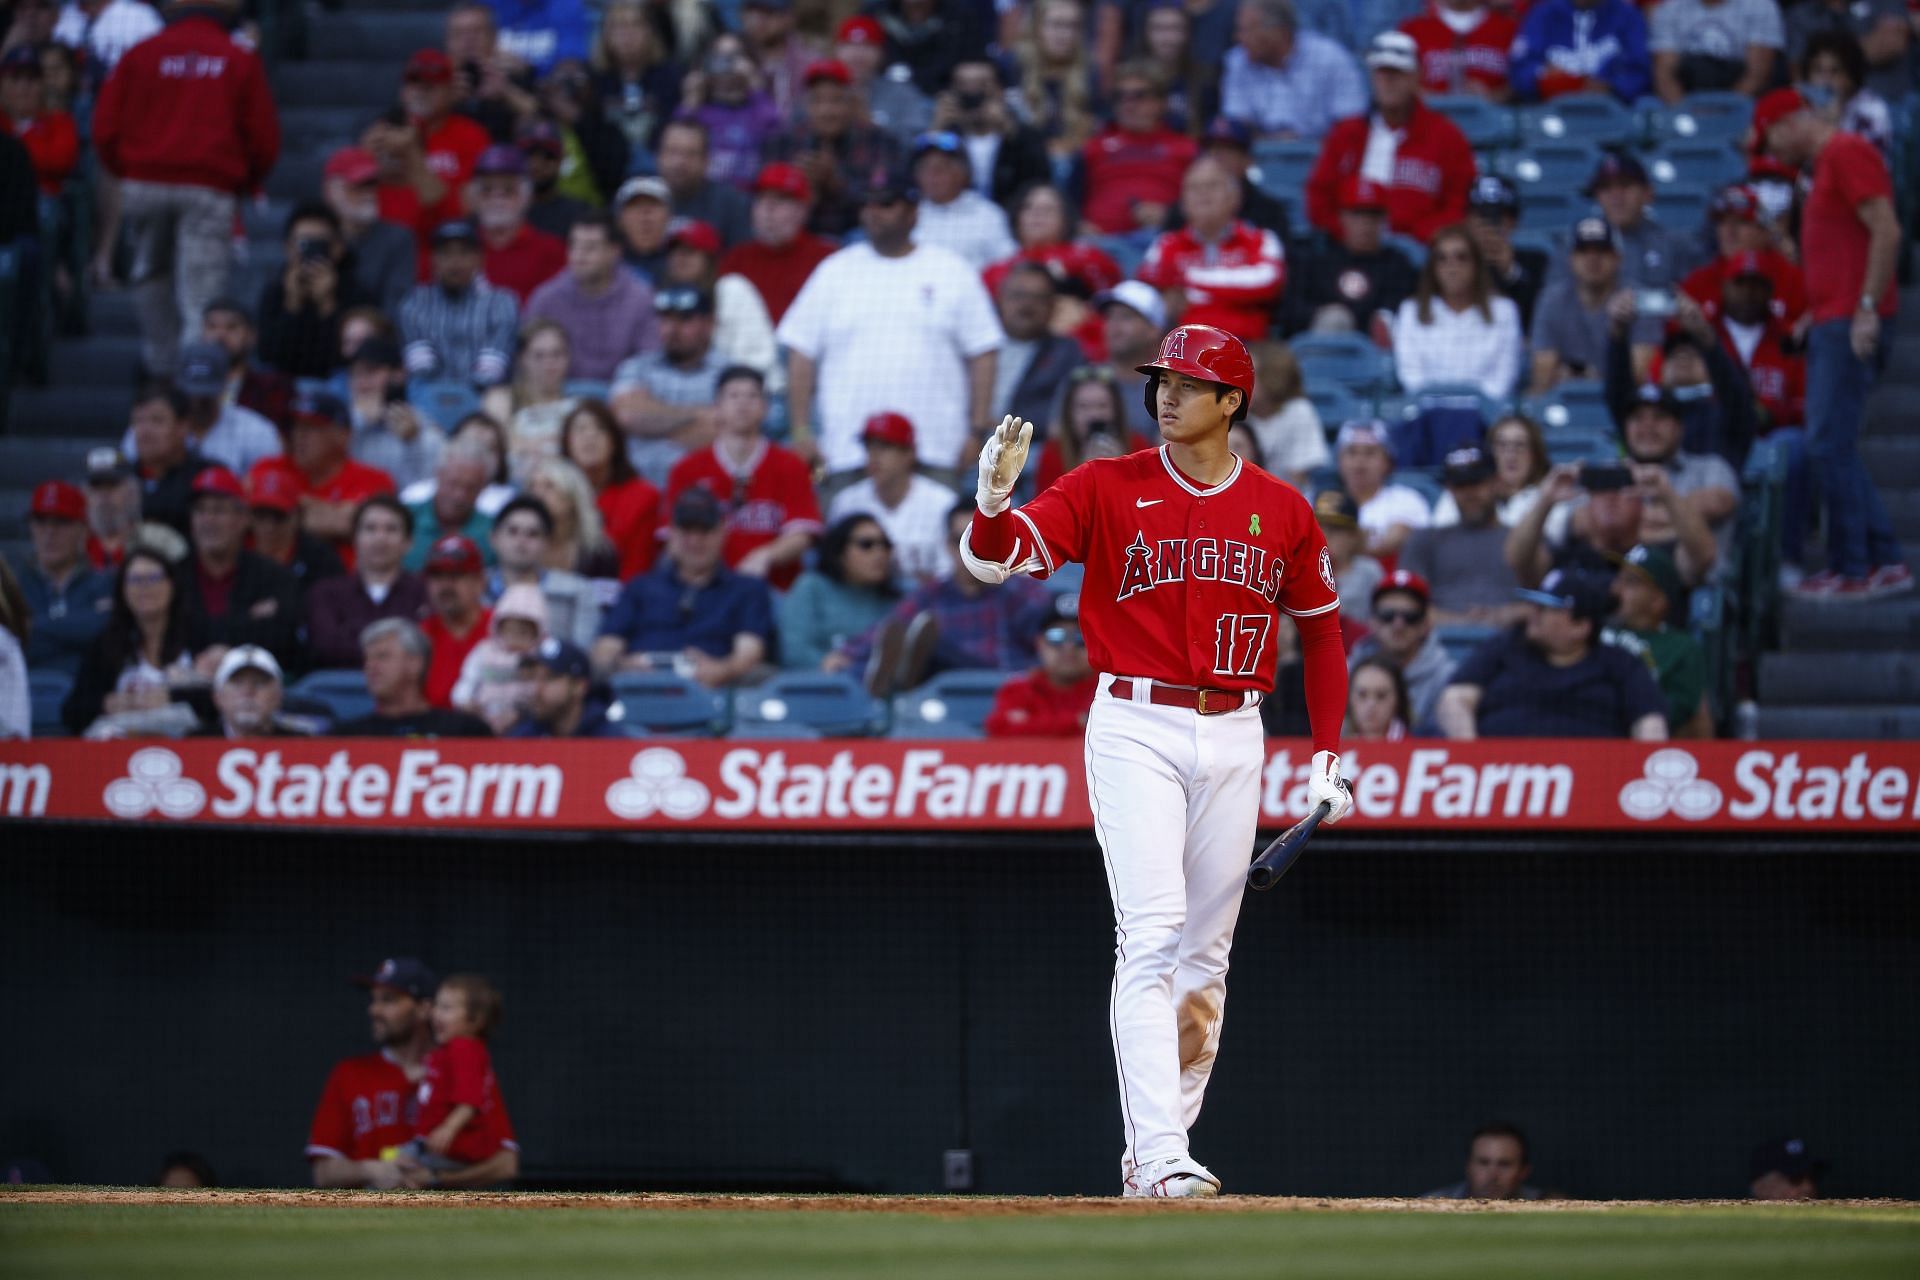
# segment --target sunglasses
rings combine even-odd
[[[1082,635],[1077,629],[1063,626],[1048,627],[1041,633],[1042,639],[1051,644],[1083,646],[1084,642]]]
[[[853,549],[865,551],[877,548],[891,550],[892,545],[889,540],[879,537],[864,537],[851,540],[848,545]]]
[[[1076,384],[1092,381],[1107,383],[1114,381],[1114,375],[1111,369],[1103,365],[1084,365],[1075,369],[1069,376],[1069,382]]]
[[[1404,609],[1380,609],[1374,611],[1374,618],[1381,626],[1397,622],[1415,626],[1426,617],[1426,610]]]

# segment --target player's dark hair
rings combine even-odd
[[[487,978],[477,973],[456,973],[441,979],[440,990],[452,989],[463,997],[477,1037],[486,1041],[499,1027],[503,1017],[503,1002],[500,994]]]
[[[1145,407],[1150,420],[1157,422],[1159,414],[1157,391],[1162,375],[1159,371],[1148,375],[1143,391]],[[1240,425],[1248,418],[1251,397],[1242,392],[1240,404],[1229,419],[1229,428]],[[1239,389],[1223,382],[1215,382],[1216,403],[1224,398],[1225,394]]]
[[[369,511],[380,510],[391,512],[400,520],[405,535],[410,541],[414,531],[414,517],[395,495],[383,493],[370,496],[362,501],[355,510],[351,528],[352,535],[357,536],[364,518]]]
[[[1469,1157],[1474,1146],[1482,1137],[1495,1137],[1511,1139],[1519,1146],[1522,1165],[1530,1164],[1530,1147],[1526,1136],[1522,1130],[1513,1124],[1505,1122],[1493,1122],[1483,1125],[1474,1131],[1469,1141]]]

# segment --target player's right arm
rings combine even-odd
[[[1009,414],[989,436],[980,454],[976,514],[960,545],[961,558],[968,571],[979,580],[996,585],[1016,573],[1052,574],[1063,562],[1082,559],[1085,532],[1091,523],[1083,468],[1074,470],[1015,512],[1010,497],[1031,443],[1033,425]]]

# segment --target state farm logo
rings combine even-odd
[[[1626,815],[1639,821],[1654,821],[1672,814],[1689,822],[1709,819],[1720,811],[1724,800],[1721,790],[1715,783],[1698,777],[1698,763],[1690,753],[1678,748],[1664,748],[1650,754],[1644,765],[1644,776],[1627,783],[1620,792],[1620,807]]]
[[[128,776],[114,780],[105,787],[103,798],[106,808],[116,816],[125,819],[142,819],[155,811],[171,819],[189,819],[199,814],[206,802],[206,791],[198,781],[183,777],[180,758],[168,748],[148,747],[134,752],[128,760]]]
[[[613,783],[606,792],[607,808],[618,817],[630,820],[646,819],[658,814],[677,820],[688,820],[699,816],[707,810],[712,796],[705,784],[686,776],[685,760],[673,749],[656,747],[640,751],[631,759],[629,776]]]

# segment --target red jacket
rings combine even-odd
[[[1011,679],[1000,688],[983,727],[988,737],[1078,737],[1084,733],[1089,712],[1098,687],[1098,676],[1091,676],[1063,689],[1055,685],[1040,668],[1035,668],[1024,677]]]
[[[79,140],[73,116],[65,112],[49,111],[34,117],[22,127],[0,111],[0,132],[14,133],[27,150],[41,191],[47,196],[57,196],[76,166],[79,158]]]
[[[1476,172],[1474,155],[1462,132],[1451,121],[1415,102],[1398,144],[1391,181],[1385,185],[1388,220],[1391,230],[1427,242],[1436,231],[1465,218],[1469,190]],[[1330,234],[1338,235],[1339,190],[1344,179],[1360,171],[1371,126],[1372,116],[1358,116],[1336,123],[1328,133],[1306,188],[1309,220]]]
[[[1161,234],[1153,241],[1137,274],[1139,279],[1162,290],[1179,288],[1186,295],[1187,307],[1174,323],[1215,325],[1248,342],[1263,339],[1269,330],[1272,313],[1285,285],[1286,272],[1283,246],[1275,234],[1235,219],[1217,245],[1204,245],[1189,227]]]
[[[1183,174],[1198,153],[1197,142],[1187,135],[1166,129],[1150,134],[1133,134],[1112,126],[1087,142],[1083,152],[1086,197],[1082,215],[1106,234],[1134,232],[1140,225],[1132,212],[1138,203],[1156,203],[1170,208],[1178,202]]]
[[[484,244],[483,272],[489,283],[513,293],[522,309],[533,291],[564,269],[567,261],[567,247],[560,239],[523,223],[513,238],[498,247],[489,241]]]
[[[1807,301],[1804,277],[1800,267],[1774,249],[1756,251],[1774,288],[1770,309],[1775,319],[1791,326],[1806,311]],[[1724,286],[1731,261],[1726,257],[1717,257],[1686,276],[1681,286],[1682,291],[1700,305],[1707,319],[1716,322],[1721,318]]]
[[[1484,9],[1482,20],[1472,31],[1459,35],[1431,10],[1401,24],[1400,31],[1413,38],[1418,48],[1421,90],[1430,93],[1469,93],[1468,82],[1503,90],[1509,86],[1509,50],[1518,32],[1516,19],[1505,12]]]
[[[281,128],[262,64],[253,53],[233,42],[212,17],[191,10],[170,22],[163,31],[129,49],[106,81],[95,106],[92,127],[94,146],[107,170],[124,179],[209,188],[238,195],[259,189],[279,157]]]

